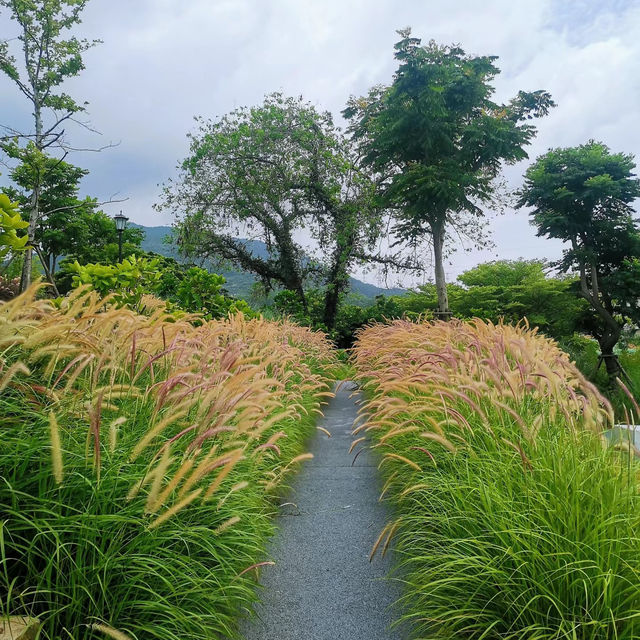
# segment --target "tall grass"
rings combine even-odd
[[[358,441],[367,430],[380,453],[381,466],[387,477],[385,493],[396,505],[397,519],[382,532],[377,551],[386,550],[393,536],[398,551],[405,591],[402,612],[419,638],[589,640],[638,638],[640,633],[640,507],[637,464],[630,447],[608,447],[602,434],[611,423],[611,407],[553,342],[524,327],[496,326],[481,321],[419,324],[397,321],[388,326],[376,325],[360,333],[354,360],[365,390],[363,422],[355,431]]]
[[[273,497],[303,458],[304,444],[325,396],[333,356],[324,336],[291,324],[232,316],[228,320],[193,324],[167,315],[161,303],[148,299],[146,316],[116,308],[88,291],[78,290],[57,309],[45,301],[36,301],[34,289],[0,308],[0,614],[38,616],[44,625],[40,638],[107,638],[111,628],[125,637],[174,639],[234,637],[236,614],[255,600],[255,577],[268,535],[272,534]]]

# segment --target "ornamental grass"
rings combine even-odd
[[[355,429],[354,452],[372,441],[387,481],[383,493],[394,505],[395,517],[382,532],[371,555],[386,552],[393,540],[399,564],[397,577],[405,586],[398,616],[410,624],[417,638],[449,639],[626,640],[640,637],[640,507],[636,451],[626,442],[612,447],[604,435],[612,422],[611,406],[553,341],[523,326],[496,325],[477,320],[424,323],[399,321],[362,330],[355,348],[354,361],[364,393],[361,421]]]
[[[82,288],[58,304],[36,299],[36,287],[0,308],[0,614],[38,617],[42,623],[41,639],[129,638],[198,639],[236,636],[236,615],[255,601],[255,583],[266,541],[272,532],[277,493],[304,458],[304,443],[325,398],[334,357],[325,336],[289,323],[244,318],[240,313],[218,322],[170,315],[160,300],[145,299],[146,314],[142,316]]]

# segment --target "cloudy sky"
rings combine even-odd
[[[497,55],[502,72],[497,81],[497,100],[507,100],[519,90],[549,89],[558,105],[539,125],[539,135],[529,151],[531,160],[550,147],[577,145],[594,137],[616,150],[640,155],[640,0],[368,0],[89,0],[79,34],[104,41],[85,55],[86,70],[64,88],[80,101],[88,100],[90,122],[102,135],[68,129],[70,139],[79,146],[97,146],[116,141],[119,145],[102,153],[77,153],[69,160],[92,171],[83,183],[84,196],[129,198],[125,203],[104,208],[113,215],[121,208],[133,221],[148,225],[171,224],[172,217],[155,212],[151,205],[158,200],[159,185],[174,173],[175,164],[187,153],[186,133],[193,128],[193,116],[217,117],[238,106],[259,103],[266,92],[278,91],[302,96],[338,117],[350,94],[364,94],[372,84],[388,83],[395,68],[392,49],[398,28],[411,26],[416,37],[461,45],[468,53]],[[539,257],[554,258],[562,251],[559,243],[537,238],[524,213],[508,212],[492,221],[495,250],[454,253],[447,268],[450,278],[476,263],[497,258]],[[0,123],[22,128],[29,125],[29,108],[15,87],[2,76]],[[504,172],[509,186],[518,187],[527,161]],[[0,38],[9,38],[16,33],[15,25],[0,15]]]

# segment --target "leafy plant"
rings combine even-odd
[[[398,32],[401,38],[394,46],[398,66],[390,86],[374,86],[366,97],[352,97],[342,114],[352,122],[350,129],[359,146],[365,163],[387,178],[384,182],[384,201],[397,210],[392,230],[396,238],[414,247],[427,237],[433,248],[438,311],[449,313],[444,267],[444,246],[449,229],[455,229],[458,236],[466,236],[477,244],[483,242],[482,226],[483,206],[498,205],[495,181],[504,163],[512,164],[527,157],[525,149],[537,132],[530,119],[546,115],[554,103],[547,91],[519,92],[508,104],[502,104],[492,101],[493,82],[498,72],[495,56],[468,56],[458,45],[442,46],[432,41],[424,47],[408,28]]]
[[[71,265],[71,269],[75,274],[73,281],[73,287],[87,286],[95,290],[102,296],[112,295],[115,302],[120,306],[128,306],[133,309],[140,310],[143,296],[152,292],[161,277],[157,269],[158,263],[157,259],[139,258],[131,256],[119,263],[111,265],[99,264],[92,264],[80,265],[77,260]]]
[[[184,276],[176,287],[174,299],[181,309],[190,312],[195,312],[201,314],[208,319],[225,317],[230,313],[241,312],[249,316],[253,315],[253,311],[244,300],[237,300],[228,296],[224,289],[225,277],[210,273],[204,269],[197,267],[191,267],[186,270]]]
[[[580,294],[590,305],[597,320],[591,331],[599,342],[612,389],[621,371],[614,349],[622,333],[623,326],[628,319],[637,325],[640,317],[638,277],[640,273],[638,266],[640,255],[640,227],[633,215],[633,201],[640,196],[640,180],[634,175],[635,163],[632,155],[611,152],[606,145],[592,140],[577,147],[550,150],[538,158],[525,174],[525,184],[520,193],[519,207],[533,207],[531,216],[540,236],[560,239],[569,245],[558,264],[564,271],[578,271]]]
[[[0,260],[6,259],[9,254],[24,251],[28,242],[28,237],[25,235],[18,236],[18,232],[28,227],[28,222],[22,220],[17,203],[11,201],[6,194],[0,193]]]
[[[393,538],[398,551],[405,590],[401,615],[413,624],[416,637],[509,640],[528,638],[543,640],[636,639],[640,630],[640,538],[636,535],[640,520],[637,462],[628,443],[605,447],[604,431],[612,424],[612,408],[552,341],[522,326],[495,325],[477,320],[412,324],[406,321],[370,327],[359,334],[354,360],[366,397],[362,426],[357,426],[355,447],[363,446],[365,430],[373,438],[387,481],[383,492],[394,502],[397,518],[384,529],[372,553],[387,550]]]
[[[289,474],[305,459],[304,440],[313,430],[313,415],[319,412],[334,359],[324,336],[289,323],[244,318],[240,315],[197,325],[167,315],[160,300],[147,317],[108,302],[84,286],[56,305],[46,300],[35,300],[35,289],[0,307],[0,404],[3,444],[0,450],[0,586],[2,615],[38,616],[43,624],[39,638],[51,640],[67,636],[83,640],[102,638],[105,628],[133,640],[236,637],[235,617],[255,600],[255,582],[277,507],[274,499]]]

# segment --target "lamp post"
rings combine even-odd
[[[118,262],[122,262],[122,236],[127,224],[129,218],[123,215],[122,210],[118,215],[114,216],[114,220],[116,225],[116,229],[118,233]]]

